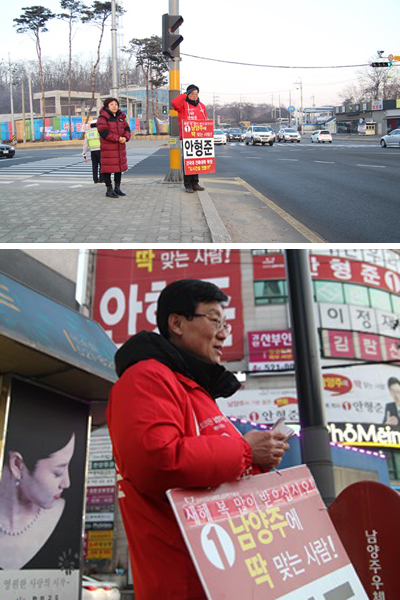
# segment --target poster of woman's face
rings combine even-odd
[[[81,558],[82,522],[84,498],[88,419],[88,406],[74,399],[18,379],[12,379],[8,421],[6,431],[0,482],[0,600],[12,600],[44,597],[48,600],[74,600],[79,598],[79,571]]]

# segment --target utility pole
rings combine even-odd
[[[279,114],[280,124],[281,122],[281,106],[280,95],[278,95],[278,104]]]
[[[118,87],[117,64],[117,54],[116,17],[116,0],[111,0],[112,18],[111,32],[112,40],[112,85],[111,96],[118,98]]]
[[[30,67],[28,67],[28,75],[29,95],[30,111],[31,131],[31,140],[29,141],[33,142],[35,138],[34,129],[33,110],[32,93],[31,80],[31,76]]]
[[[301,430],[300,438],[302,461],[308,465],[323,499],[328,507],[335,498],[334,478],[329,435],[326,421],[318,343],[314,317],[313,297],[309,261],[309,254],[307,250],[285,250],[285,256],[288,286],[289,290],[289,302],[295,366],[296,382]]]
[[[274,100],[274,94],[271,94],[271,109],[272,119],[274,123],[275,121],[275,117]]]
[[[294,82],[295,85],[299,85],[300,86],[301,96],[301,106],[300,110],[301,114],[301,134],[303,134],[303,93],[302,80],[299,76],[299,82]]]
[[[17,143],[15,127],[14,113],[13,94],[13,82],[11,64],[10,54],[8,54],[9,58],[9,66],[10,88],[10,97],[11,111],[12,133],[12,143],[15,144]]]
[[[178,96],[180,92],[180,69],[179,64],[180,60],[180,56],[174,56],[169,58],[169,122],[170,148],[170,169],[164,179],[165,182],[183,182],[183,174],[181,158],[181,145],[179,137],[179,128],[178,113],[172,107],[172,100]],[[179,0],[169,0],[169,15],[179,15]],[[179,28],[173,32],[179,35]]]
[[[289,125],[291,128],[292,118],[292,114],[293,113],[289,112]],[[289,90],[289,107],[291,107],[291,90]]]
[[[22,105],[22,109],[23,127],[22,126],[23,133],[23,143],[26,143],[25,121],[25,105],[24,86],[24,73],[21,78],[21,85]]]
[[[217,128],[216,127],[216,102],[219,98],[214,92],[213,97],[213,129]]]

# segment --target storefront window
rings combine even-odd
[[[317,302],[326,303],[344,303],[343,286],[341,283],[331,282],[314,282],[314,289],[315,297]]]
[[[344,284],[344,291],[345,301],[347,304],[363,306],[370,306],[370,302],[369,298],[368,289],[364,287],[357,285],[348,284]]]
[[[398,315],[400,315],[400,297],[398,296],[392,295],[391,298],[392,300],[393,312],[397,314]]]
[[[270,281],[260,281],[254,282],[255,302],[256,305],[274,304],[281,303],[285,303],[288,301],[287,296],[287,291],[286,280],[278,281],[272,280]]]
[[[391,312],[392,308],[390,298],[390,294],[384,291],[372,289],[370,290],[371,304],[372,308],[374,308],[386,311]]]

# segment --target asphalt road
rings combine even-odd
[[[277,143],[273,146],[247,146],[238,142],[216,147],[216,173],[213,177],[240,177],[264,196],[312,230],[328,242],[359,243],[400,243],[399,209],[400,199],[400,172],[399,168],[400,148],[380,148],[378,139],[369,140],[365,138],[341,139],[335,138],[332,144],[312,144],[307,133],[299,144]],[[91,180],[90,163],[85,166],[79,148],[54,149],[50,150],[19,151],[14,159],[0,159],[0,182],[6,174],[10,181],[19,174],[39,174],[43,172],[64,182],[69,177],[84,177]],[[132,177],[162,178],[169,169],[169,148],[144,145],[140,148],[130,147],[128,151],[128,161],[131,167],[127,174]],[[207,187],[207,178],[203,177],[203,182]]]

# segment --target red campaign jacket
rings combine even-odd
[[[126,119],[126,115],[118,109],[115,118],[109,109],[102,108],[96,125],[100,136],[101,164],[101,173],[116,173],[126,171],[128,168],[126,152],[126,144],[122,144],[118,142],[120,137],[125,137],[128,142],[130,138],[130,129]]]
[[[107,418],[118,475],[119,501],[130,549],[135,598],[139,600],[206,600],[205,595],[166,495],[168,489],[178,487],[208,487],[235,480],[251,469],[251,448],[234,426],[222,414],[211,396],[193,380],[171,369],[153,358],[136,363],[127,369],[112,389],[107,412]]]
[[[195,107],[186,101],[187,96],[186,94],[182,94],[173,99],[171,103],[174,109],[178,112],[179,128],[179,135],[180,139],[183,139],[182,130],[182,122],[185,120],[207,120],[207,115],[206,108],[204,104],[200,102]]]

